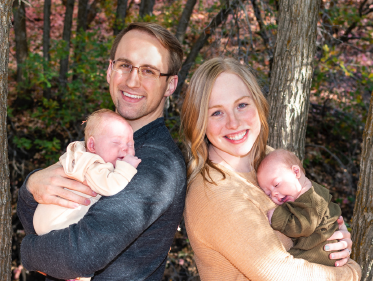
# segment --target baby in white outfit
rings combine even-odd
[[[38,235],[42,235],[54,230],[66,228],[70,225],[78,222],[87,213],[89,208],[100,199],[101,195],[106,196],[112,196],[123,190],[132,178],[137,172],[136,168],[141,161],[135,156],[133,134],[132,128],[125,119],[118,114],[108,109],[102,109],[91,114],[88,119],[85,130],[85,142],[79,141],[70,143],[67,148],[67,152],[61,156],[59,160],[62,165],[67,176],[78,181],[88,184],[98,195],[95,198],[76,191],[73,192],[90,199],[91,202],[89,206],[82,205],[75,209],[71,209],[55,205],[39,204],[36,210],[33,218],[33,222],[35,230]]]

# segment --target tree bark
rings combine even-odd
[[[9,175],[8,155],[7,146],[7,127],[6,123],[7,109],[8,79],[9,42],[9,33],[11,26],[12,7],[13,1],[11,0],[0,0],[0,84],[0,281],[6,281],[11,280],[11,246],[12,236],[11,213],[11,201]]]
[[[140,5],[140,9],[139,14],[141,18],[142,18],[147,15],[152,15],[153,11],[154,3],[155,5],[155,0],[142,0]]]
[[[22,66],[27,58],[28,52],[27,40],[26,25],[25,5],[22,1],[20,5],[16,0],[13,5],[14,25],[15,38],[16,46],[16,50],[17,72],[17,83],[21,83],[24,79],[23,74],[23,68]]]
[[[88,9],[87,22],[87,29],[88,29],[90,25],[96,16],[98,11],[97,5],[101,2],[103,1],[101,0],[94,0],[91,5],[90,5]]]
[[[88,0],[79,0],[78,5],[78,9],[77,28],[77,33],[81,31],[86,31],[87,29],[87,24],[88,6]]]
[[[180,42],[182,43],[184,39],[186,30],[188,26],[190,18],[197,0],[188,0],[183,11],[177,27],[177,30],[175,35],[179,41]]]
[[[51,8],[51,0],[45,0],[44,3],[44,16],[43,37],[43,56],[45,65],[44,72],[45,74],[48,68],[47,65],[49,65],[50,61],[50,56],[49,52],[50,48],[50,30],[51,22],[50,24]],[[44,90],[44,97],[45,97],[49,99],[51,96],[51,89],[47,87]]]
[[[125,23],[125,19],[126,15],[127,7],[128,0],[118,0],[117,7],[116,17],[114,27],[114,35],[118,35],[120,31],[124,28]]]
[[[69,59],[70,39],[71,37],[72,23],[74,4],[74,0],[67,0],[66,4],[66,8],[64,22],[63,39],[65,42],[65,53],[64,57],[60,60],[60,74],[59,78],[62,88],[66,87],[67,81],[68,63]]]
[[[270,106],[269,127],[270,127],[268,144],[275,148],[282,148],[292,151],[302,160],[304,156],[306,127],[309,107],[309,98],[313,72],[313,63],[316,47],[316,32],[320,2],[312,0],[285,0],[279,2],[279,18],[278,31],[271,77],[270,82],[270,87],[268,99]]]
[[[353,245],[351,257],[362,267],[362,281],[369,281],[373,280],[373,200],[373,92],[371,93],[370,105],[363,135],[363,142],[360,165],[360,176],[353,215],[352,234]]]
[[[191,67],[194,63],[200,51],[206,43],[209,37],[213,34],[215,30],[220,24],[226,20],[229,14],[233,12],[240,3],[245,1],[233,0],[228,7],[224,8],[214,17],[210,23],[201,33],[199,37],[192,47],[186,59],[183,64],[181,69],[178,75],[179,76],[177,89],[175,91],[173,95],[173,99],[177,100],[180,94],[183,85]]]

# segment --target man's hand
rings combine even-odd
[[[41,204],[52,204],[73,209],[78,207],[80,205],[90,205],[90,200],[66,189],[65,188],[81,192],[94,197],[97,195],[90,187],[79,182],[66,177],[62,166],[59,162],[47,168],[34,173],[29,178],[26,185],[27,190],[31,193],[36,201]]]
[[[335,232],[334,233],[328,240],[338,240],[339,242],[328,244],[324,246],[325,251],[338,251],[340,252],[335,252],[331,254],[330,255],[330,259],[337,260],[335,263],[335,266],[342,266],[348,262],[350,256],[352,245],[351,235],[348,231],[346,226],[344,223],[342,216],[337,220],[337,221],[339,225],[339,230]]]

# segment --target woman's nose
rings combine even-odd
[[[232,129],[237,129],[239,127],[239,123],[240,123],[238,118],[236,117],[234,113],[232,113],[228,115],[227,126],[227,128]]]

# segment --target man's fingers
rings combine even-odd
[[[60,183],[60,185],[66,188],[76,191],[95,197],[97,194],[96,192],[92,191],[90,187],[80,182],[67,178],[63,178]]]
[[[56,194],[59,198],[77,203],[82,205],[86,205],[86,206],[90,204],[90,200],[89,199],[79,195],[67,189],[59,189],[57,194]]]

